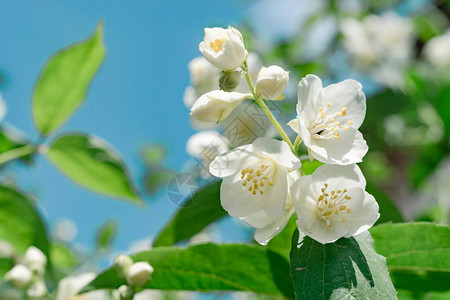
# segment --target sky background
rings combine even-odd
[[[146,143],[165,143],[169,150],[167,165],[178,170],[189,158],[185,151],[186,140],[195,132],[189,125],[189,114],[182,101],[183,91],[189,83],[188,61],[199,55],[198,44],[203,39],[203,27],[224,26],[242,21],[255,7],[244,1],[231,0],[213,1],[109,1],[87,0],[68,1],[56,0],[37,1],[15,0],[11,1],[0,1],[0,27],[2,28],[0,54],[0,71],[6,76],[0,90],[9,109],[3,122],[17,127],[36,143],[39,137],[31,118],[31,97],[34,84],[45,61],[57,50],[90,36],[99,21],[104,21],[107,58],[91,86],[85,103],[58,133],[78,131],[96,134],[110,143],[122,154],[134,180],[140,181],[144,173],[144,167],[138,153]],[[148,205],[142,209],[127,203],[99,196],[76,186],[63,176],[43,157],[38,157],[35,165],[30,168],[14,164],[12,168],[22,189],[35,195],[51,227],[61,218],[73,221],[78,227],[75,243],[92,249],[96,231],[103,223],[112,218],[117,219],[120,227],[114,246],[116,250],[126,250],[136,241],[154,236],[169,219],[177,208],[167,197],[164,190],[156,200],[143,195]],[[220,225],[229,231],[222,237],[228,240],[241,240],[247,238],[231,220]]]

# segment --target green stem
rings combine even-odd
[[[254,99],[258,104],[267,116],[268,118],[282,138],[289,146],[292,152],[296,155],[294,146],[293,145],[291,141],[283,129],[265,103],[255,92],[255,88],[248,72],[247,60],[246,62],[245,60],[243,67],[243,68],[245,72],[245,76],[250,89],[254,97]]]
[[[298,150],[298,149],[302,141],[301,137],[299,136],[301,135],[298,135],[294,143],[294,147],[297,152]]]
[[[21,147],[10,150],[1,154],[0,155],[0,165],[22,157],[33,153],[36,151],[36,147],[32,145],[26,145]]]

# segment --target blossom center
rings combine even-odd
[[[217,53],[223,49],[223,45],[226,40],[227,39],[223,38],[221,39],[217,39],[213,41],[210,42],[210,48],[214,50]]]
[[[318,112],[316,118],[312,124],[309,129],[311,136],[315,139],[331,139],[340,140],[339,131],[343,130],[345,131],[349,130],[349,125],[353,124],[353,120],[349,120],[343,124],[338,119],[347,115],[347,107],[343,107],[339,110],[332,112],[330,112],[331,103],[327,103],[325,107],[319,107]]]
[[[262,160],[258,165],[252,167],[248,167],[241,170],[241,174],[242,186],[246,188],[248,192],[250,192],[254,195],[263,194],[267,186],[274,186],[274,175],[277,169],[276,165],[270,158]]]
[[[347,195],[348,189],[338,190],[334,190],[328,191],[328,184],[324,184],[324,187],[320,189],[322,194],[318,197],[316,207],[317,205],[317,216],[322,220],[326,222],[328,228],[331,229],[332,225],[330,219],[332,216],[335,218],[342,214],[351,214],[351,209],[346,207],[345,203],[351,199],[351,197]],[[343,217],[339,220],[343,223],[346,223],[346,219]]]

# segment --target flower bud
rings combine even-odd
[[[219,90],[215,90],[205,94],[200,97],[194,104],[191,109],[190,115],[198,120],[205,122],[216,122],[218,123],[226,118],[244,99],[253,97],[251,94],[246,94],[235,92],[227,92]]]
[[[47,289],[44,283],[45,282],[39,281],[34,283],[27,289],[27,296],[31,299],[42,299],[47,293]]]
[[[257,94],[265,99],[270,100],[280,100],[283,96],[283,92],[286,88],[288,84],[289,80],[289,74],[279,66],[271,66],[267,68],[262,67],[258,75],[255,88]]]
[[[118,288],[118,291],[120,295],[120,299],[123,300],[132,300],[134,295],[134,291],[133,290],[130,286],[124,285],[123,285]]]
[[[133,260],[128,256],[124,255],[119,255],[114,261],[114,266],[119,277],[122,278],[126,278],[128,275],[130,268],[133,264]]]
[[[129,273],[127,277],[127,281],[130,285],[138,287],[142,287],[146,285],[149,280],[151,279],[151,276],[154,270],[152,266],[146,262],[138,262],[133,264],[130,268],[130,269]]]
[[[30,281],[32,276],[32,271],[31,273],[30,269],[23,265],[19,264],[18,264],[5,274],[5,279],[11,283],[13,285],[18,288],[22,288],[29,284]]]
[[[248,53],[244,45],[241,33],[236,29],[232,27],[225,29],[216,27],[214,28],[205,28],[204,41],[200,43],[199,48],[203,55],[211,64],[224,71],[231,71],[241,66],[247,58]]]
[[[24,259],[24,264],[32,271],[38,272],[40,274],[44,274],[45,272],[45,268],[47,263],[47,259],[45,255],[42,252],[42,251],[37,248],[33,246],[32,246],[27,249]]]
[[[224,91],[229,92],[233,91],[238,86],[241,81],[242,75],[241,71],[235,71],[231,72],[224,72],[222,76],[220,77],[219,81],[219,85],[220,89]]]

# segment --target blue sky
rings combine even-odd
[[[32,122],[30,108],[32,89],[41,68],[48,57],[58,50],[90,35],[100,20],[105,22],[105,42],[107,49],[106,61],[91,86],[86,102],[60,132],[77,131],[93,133],[107,140],[122,154],[135,180],[142,178],[144,167],[137,154],[144,144],[157,142],[166,144],[169,148],[169,165],[178,170],[189,158],[185,151],[185,142],[194,131],[189,125],[188,112],[182,102],[183,89],[189,84],[188,61],[199,55],[198,44],[203,37],[203,28],[237,23],[244,18],[248,7],[248,3],[235,0],[210,1],[100,1],[86,0],[68,1],[56,0],[36,1],[16,0],[12,1],[0,1],[0,25],[3,29],[0,50],[0,70],[7,76],[1,90],[2,95],[8,106],[8,112],[4,121],[25,132],[33,141],[37,141],[38,135]],[[76,186],[55,170],[45,158],[41,157],[32,168],[15,165],[13,169],[22,188],[36,195],[51,225],[58,218],[71,219],[78,227],[78,234],[74,242],[92,248],[96,229],[111,217],[117,219],[121,225],[115,247],[119,250],[127,249],[133,241],[154,235],[170,217],[176,208],[163,193],[157,201],[150,201],[144,209],[122,202],[95,195]],[[232,240],[242,238],[236,231],[231,229],[227,238]],[[233,227],[232,221],[222,225]]]

